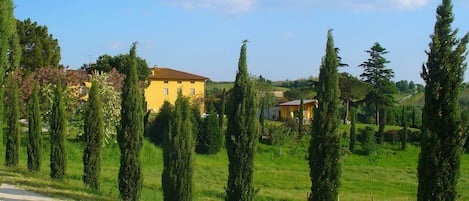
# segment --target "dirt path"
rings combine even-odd
[[[22,189],[20,187],[13,185],[5,183],[2,183],[0,187],[0,200],[5,201],[58,201],[58,200],[48,197],[35,193]]]

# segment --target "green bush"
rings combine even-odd
[[[358,132],[361,134],[359,140],[362,148],[363,154],[368,155],[369,155],[377,150],[375,149],[377,149],[375,136],[376,132],[374,128],[369,126],[368,126]]]

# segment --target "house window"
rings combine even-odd
[[[178,80],[177,83],[180,84],[183,82],[180,80]]]
[[[167,84],[168,82],[168,80],[164,80],[164,83]]]
[[[177,90],[178,94],[181,93],[182,93],[182,88],[178,88]]]
[[[164,91],[164,95],[169,95],[169,89],[168,88],[164,88],[163,91]]]
[[[190,89],[190,94],[193,95],[195,95],[195,89],[193,88]]]
[[[191,84],[195,84],[195,81],[193,80],[190,81]]]

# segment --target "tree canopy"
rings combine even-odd
[[[58,40],[53,37],[53,35],[48,33],[48,28],[44,25],[40,25],[36,22],[32,22],[29,18],[23,21],[17,20],[17,31],[19,38],[20,45],[22,50],[22,58],[20,62],[20,67],[27,72],[32,72],[39,68],[48,67],[46,66],[58,67],[61,57],[61,51]]]

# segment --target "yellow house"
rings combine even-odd
[[[149,77],[150,82],[149,86],[145,90],[145,96],[147,104],[147,109],[154,112],[159,112],[160,107],[163,105],[164,101],[167,101],[174,105],[176,99],[179,91],[184,96],[190,98],[191,103],[199,104],[201,108],[201,112],[205,111],[204,107],[205,89],[205,82],[209,78],[202,76],[193,74],[172,69],[156,67],[151,69],[151,73]]]
[[[299,100],[293,100],[295,101],[291,101],[279,104],[280,110],[280,115],[281,119],[296,119],[295,113],[299,112],[300,108],[300,105],[301,101]],[[305,122],[309,122],[313,117],[313,113],[314,113],[313,109],[317,108],[318,104],[318,100],[304,100],[303,103],[304,107],[303,114],[304,120]]]

